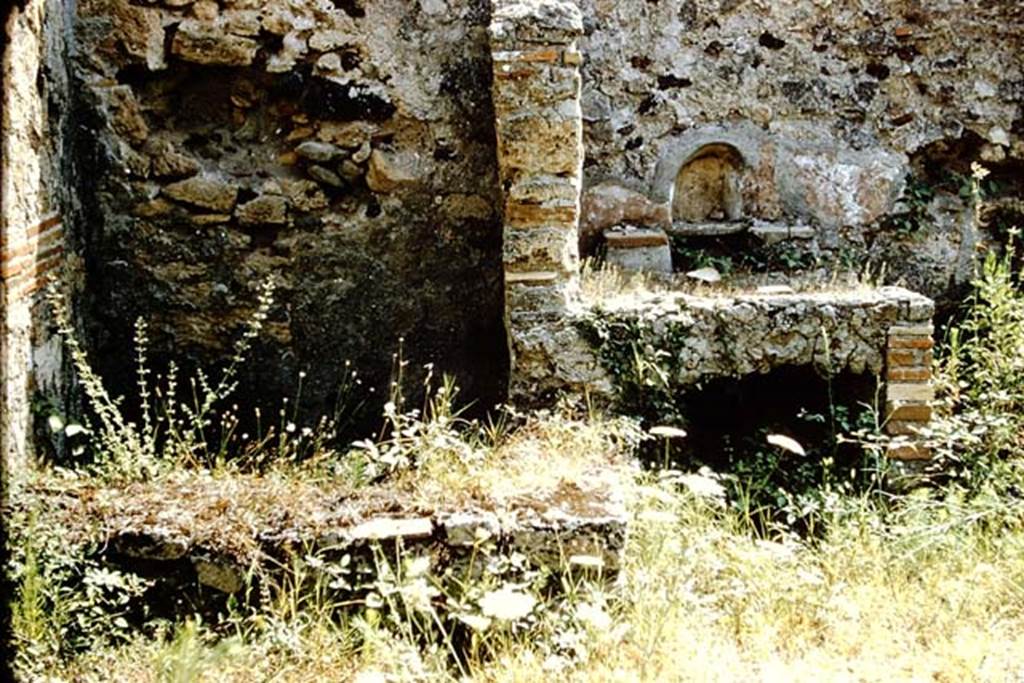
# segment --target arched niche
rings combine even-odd
[[[711,143],[700,147],[679,170],[675,178],[672,196],[672,222],[698,223],[735,222],[744,219],[742,187],[742,175],[745,165],[743,157],[734,146],[724,143]]]

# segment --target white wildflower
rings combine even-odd
[[[499,620],[510,621],[518,620],[530,614],[537,602],[535,598],[531,595],[508,586],[487,593],[478,601],[482,614]]]

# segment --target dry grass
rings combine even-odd
[[[777,285],[789,286],[794,293],[825,296],[865,294],[881,286],[885,274],[845,272],[821,270],[796,275],[781,273],[768,274],[746,273],[725,274],[719,282],[708,283],[688,277],[682,273],[667,274],[626,272],[612,266],[587,260],[581,270],[580,287],[583,304],[588,305],[599,304],[620,305],[633,300],[668,294],[710,299],[734,297],[740,295],[754,295],[759,287]]]
[[[111,481],[44,469],[19,485],[12,501],[26,519],[30,510],[37,516],[36,524],[66,530],[70,544],[102,543],[119,532],[160,529],[162,534],[236,557],[244,567],[258,555],[260,533],[276,534],[285,531],[304,539],[313,539],[380,514],[399,515],[430,515],[444,511],[479,509],[494,511],[517,509],[543,510],[556,506],[568,513],[585,513],[591,497],[581,492],[583,486],[602,500],[632,466],[622,439],[630,437],[627,422],[615,420],[588,426],[585,422],[566,418],[530,416],[511,433],[482,434],[472,429],[461,435],[446,421],[416,421],[422,431],[399,448],[415,454],[415,462],[374,484],[359,484],[343,466],[346,457],[277,464],[258,474],[241,472],[228,465],[213,470],[193,469],[165,470],[149,481]]]
[[[1019,681],[1024,674],[1024,538],[1021,528],[986,531],[967,522],[973,513],[952,503],[926,507],[908,501],[905,517],[887,528],[874,511],[856,504],[834,524],[828,537],[814,547],[795,542],[770,542],[753,539],[735,517],[650,488],[637,512],[637,533],[630,551],[617,621],[626,627],[624,638],[596,642],[590,659],[568,676],[569,680],[728,681]],[[529,650],[519,650],[500,666],[485,667],[479,678],[490,681],[540,680],[544,663]],[[958,516],[964,521],[934,537],[936,518],[956,522]]]

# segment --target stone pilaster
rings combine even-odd
[[[893,436],[913,436],[931,420],[934,391],[931,374],[933,341],[933,327],[927,320],[894,325],[888,329],[886,354],[886,431]],[[926,447],[912,442],[893,444],[887,453],[889,457],[900,460],[922,460],[931,458],[931,454]]]
[[[512,361],[510,394],[515,400],[545,392],[545,378],[559,362],[550,353],[569,341],[554,342],[554,338],[572,334],[564,328],[566,312],[576,298],[579,266],[578,235],[583,158],[580,66],[582,59],[575,42],[582,33],[582,16],[576,4],[563,0],[495,0],[490,28],[499,174],[503,190],[503,253],[506,295],[506,313]]]

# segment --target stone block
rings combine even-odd
[[[165,33],[162,14],[159,12],[125,3],[111,3],[115,20],[118,24],[119,34],[123,48],[128,55],[144,64],[148,70],[155,71],[166,68],[165,41]]]
[[[525,62],[529,63],[536,62],[556,63],[561,61],[562,55],[562,49],[558,47],[548,46],[541,47],[529,47],[528,49],[496,51],[492,53],[492,60],[495,64],[499,64],[509,62]]]
[[[889,401],[927,402],[934,399],[934,386],[929,383],[919,383],[891,382],[886,385],[886,396]]]
[[[886,405],[886,415],[888,420],[897,422],[906,421],[911,421],[924,423],[930,421],[932,417],[932,407],[927,404],[904,404],[896,403],[889,401]]]
[[[529,175],[513,179],[505,193],[506,202],[515,202],[531,204],[563,205],[576,204],[580,185],[578,178],[568,178],[560,176],[542,175]]]
[[[576,271],[578,264],[578,255],[575,229],[562,227],[526,228],[517,229],[506,227],[504,234],[504,247],[503,252],[505,268],[509,271],[533,272],[538,271],[554,271],[569,274]]]
[[[632,248],[665,246],[669,245],[669,240],[667,235],[663,230],[647,229],[619,228],[606,231],[604,236],[609,249],[628,249]]]
[[[814,238],[817,234],[813,227],[805,225],[794,225],[767,223],[756,223],[750,228],[749,232],[769,245],[791,239],[800,239],[805,240]]]
[[[891,337],[921,337],[919,336],[931,337],[934,332],[934,326],[931,324],[920,324],[918,325],[895,325],[889,328],[888,332]]]
[[[580,239],[582,252],[590,254],[597,246],[602,232],[608,228],[623,224],[630,224],[646,227],[656,226],[663,227],[671,224],[671,210],[669,205],[656,203],[652,201],[644,194],[610,182],[606,182],[591,187],[582,195],[581,206]]]
[[[349,533],[350,537],[354,540],[388,540],[429,538],[433,533],[434,527],[431,519],[423,517],[411,518],[400,518],[380,517],[363,522],[352,528]]]
[[[577,69],[545,64],[496,64],[494,72],[495,85],[493,95],[495,110],[499,116],[532,109],[542,106],[557,106],[559,103],[577,98],[581,87],[581,79]]]
[[[506,273],[506,283],[523,284],[530,285],[551,284],[563,280],[564,276],[560,273],[555,271],[538,271],[536,272],[524,272]]]
[[[571,43],[583,33],[583,23],[581,10],[576,3],[565,0],[498,0],[493,3],[491,24],[489,28],[492,46],[519,46],[523,44],[534,43],[553,45],[562,45]]]
[[[885,433],[892,435],[916,435],[927,423],[923,421],[911,420],[889,420],[885,425]]]
[[[150,131],[139,103],[132,89],[125,85],[108,87],[100,91],[101,96],[107,108],[111,127],[115,132],[129,139],[132,143],[137,145],[143,143],[148,139]]]
[[[504,211],[504,220],[507,228],[517,228],[541,226],[563,226],[572,230],[574,243],[577,222],[579,214],[576,204],[548,206],[510,201],[505,204]]]
[[[228,594],[236,593],[244,587],[244,569],[233,562],[223,558],[215,558],[207,556],[198,556],[190,558],[196,571],[197,578],[200,584]]]
[[[283,224],[287,221],[287,200],[284,196],[264,195],[238,206],[236,210],[236,216],[241,224],[246,226],[270,224],[278,225]]]
[[[199,64],[231,66],[247,66],[253,63],[259,48],[259,43],[253,39],[228,33],[220,26],[208,24],[194,19],[183,20],[174,35],[171,47],[172,53],[184,60]]]
[[[624,271],[635,272],[647,272],[671,274],[673,270],[670,246],[666,243],[661,245],[632,246],[628,247],[616,247],[609,244],[606,256],[606,262]]]
[[[888,367],[904,366],[917,367],[931,367],[933,360],[932,349],[893,349],[891,348],[887,350],[886,359]]]
[[[897,367],[889,367],[886,374],[889,381],[902,382],[928,382],[931,378],[931,370],[926,367]]]
[[[519,119],[511,122],[498,120],[499,164],[507,170],[515,170],[537,174],[568,175],[578,175],[581,170],[583,156],[581,120],[554,120],[541,117]]]
[[[154,176],[166,178],[183,178],[192,176],[198,173],[201,167],[198,161],[191,157],[176,151],[173,146],[168,143],[159,147],[157,151],[151,154],[151,168]]]
[[[570,284],[562,273],[546,273],[547,279],[525,280],[516,278],[527,274],[506,273],[506,307],[511,314],[519,313],[538,314],[545,316],[552,316],[556,319],[564,315],[568,308],[571,289]]]
[[[930,349],[934,347],[934,342],[931,337],[913,336],[901,336],[895,337],[890,335],[887,344],[889,349]]]
[[[236,186],[216,178],[205,176],[196,176],[191,178],[167,185],[162,190],[165,195],[177,201],[197,207],[219,212],[230,212],[234,207],[238,190]]]
[[[308,140],[298,145],[295,150],[299,156],[313,161],[322,163],[332,161],[342,155],[342,150],[338,147],[332,144],[324,142],[312,140]]]
[[[369,163],[366,178],[367,185],[373,192],[388,193],[413,184],[417,182],[419,175],[417,158],[410,154],[388,154],[378,150],[373,150],[369,157]]]

